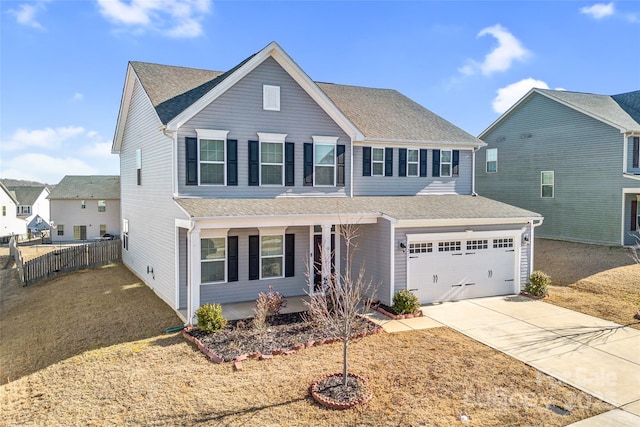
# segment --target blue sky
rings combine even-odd
[[[603,2],[583,1],[494,2],[472,1],[354,2],[330,1],[269,2],[192,0],[5,1],[0,2],[0,177],[56,183],[66,174],[119,174],[118,158],[110,152],[128,61],[132,60],[226,71],[275,39],[314,81],[396,89],[472,134],[478,135],[532,86],[604,94],[615,94],[640,89],[640,1]]]

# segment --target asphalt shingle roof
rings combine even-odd
[[[233,199],[211,198],[206,199],[184,198],[175,200],[191,217],[197,218],[218,217],[216,218],[283,216],[332,215],[355,217],[359,215],[385,215],[400,220],[503,219],[512,218],[542,218],[539,214],[483,197],[467,195],[426,195],[422,196],[367,196],[347,198],[305,198],[287,197],[272,199]]]
[[[120,177],[107,175],[79,176],[72,176],[66,175],[50,194],[48,199],[76,199],[99,200],[111,200],[120,199]]]
[[[46,186],[9,186],[8,189],[13,192],[20,205],[33,205],[42,192]]]
[[[367,138],[376,139],[397,140],[484,145],[483,142],[398,92],[390,89],[380,89],[324,83],[317,83],[320,88],[334,104]],[[129,62],[150,99],[161,121],[166,124],[210,91],[254,56],[252,55],[232,69],[226,72],[197,69],[140,62]]]

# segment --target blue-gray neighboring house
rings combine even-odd
[[[476,154],[476,188],[480,195],[541,213],[545,218],[544,224],[536,230],[538,237],[612,245],[634,245],[640,229],[640,211],[637,204],[640,199],[640,90],[613,96],[543,89],[532,89],[484,131],[478,137],[488,144]]]
[[[543,219],[536,213],[475,195],[473,185],[474,155],[483,142],[394,90],[314,82],[275,41],[226,72],[135,62],[129,63],[112,150],[120,159],[123,262],[188,322],[195,322],[194,312],[203,303],[228,303],[254,300],[271,285],[287,297],[322,291],[322,282],[335,271],[345,273],[346,242],[340,232],[345,224],[358,224],[357,250],[352,261],[355,274],[361,265],[377,286],[377,298],[389,305],[396,290],[412,289],[423,303],[519,293],[532,269],[534,229]]]

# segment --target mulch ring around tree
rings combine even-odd
[[[273,316],[268,320],[269,326],[265,329],[257,329],[253,327],[251,319],[247,319],[228,322],[224,328],[216,332],[206,334],[196,328],[188,328],[183,331],[183,335],[198,346],[210,359],[216,362],[228,362],[236,360],[241,360],[247,357],[259,357],[266,358],[267,355],[290,354],[303,348],[338,341],[322,328],[304,318],[304,313],[290,313]],[[372,334],[382,332],[382,327],[360,316],[351,338],[357,338]]]
[[[343,373],[334,373],[325,376],[315,381],[310,387],[310,393],[315,401],[324,406],[333,409],[348,409],[356,406],[365,404],[371,400],[373,396],[367,389],[367,380],[359,375],[352,373],[348,373],[346,387],[343,383]]]

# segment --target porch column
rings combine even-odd
[[[200,229],[196,227],[192,231],[189,236],[188,267],[190,272],[188,276],[189,300],[187,318],[187,322],[194,324],[198,321],[195,318],[195,311],[200,307],[200,283],[201,277],[200,254]]]
[[[322,268],[321,275],[323,283],[330,277],[331,273],[331,230],[332,224],[322,224],[322,253],[321,251]]]

